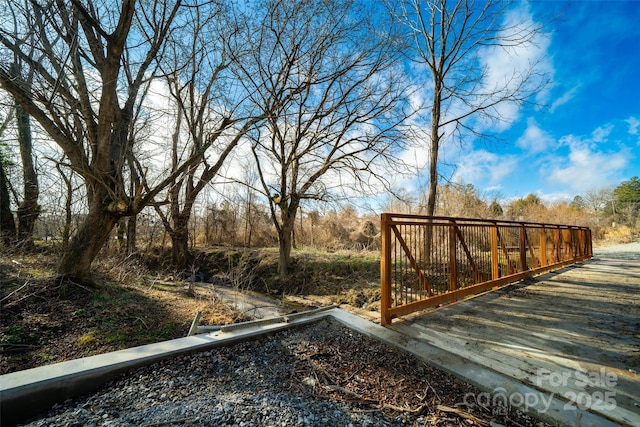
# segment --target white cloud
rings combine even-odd
[[[453,181],[461,183],[472,183],[487,182],[489,186],[495,186],[511,172],[516,169],[518,162],[516,157],[503,154],[501,155],[489,152],[485,150],[475,150],[468,153],[459,159],[457,168],[452,178]]]
[[[537,190],[535,193],[542,201],[546,203],[567,202],[571,201],[575,195],[569,192],[564,191],[558,192],[551,192],[547,193],[542,190]]]
[[[595,129],[592,133],[592,141],[596,143],[604,142],[610,136],[612,131],[614,127],[611,123],[607,125],[601,126]]]
[[[565,185],[577,192],[583,192],[590,188],[599,188],[609,184],[622,168],[626,167],[629,157],[626,149],[609,153],[598,151],[598,147],[595,143],[603,140],[611,129],[607,127],[599,127],[592,133],[593,137],[584,139],[571,135],[561,138],[560,143],[569,147],[569,155],[563,159],[557,159],[556,164],[552,167],[548,177],[549,183],[555,185]]]
[[[497,184],[495,185],[491,185],[484,188],[484,191],[489,194],[493,193],[495,194],[499,194],[503,189],[503,185],[501,184]]]
[[[640,120],[637,118],[632,116],[625,120],[625,122],[629,125],[628,132],[629,134],[633,135],[637,135],[640,133],[639,128],[640,130]]]
[[[510,47],[492,46],[486,48],[480,55],[481,65],[486,71],[484,78],[483,85],[486,92],[496,92],[498,97],[515,89],[530,72],[531,67],[535,67],[536,72],[520,90],[534,90],[541,82],[540,77],[545,74],[553,75],[554,71],[552,63],[547,59],[550,40],[546,34],[541,33],[530,43],[525,43]],[[509,28],[510,33],[518,32],[517,28],[521,28],[523,33],[536,26],[527,4],[523,1],[518,7],[511,10],[505,16],[504,25]],[[520,110],[520,104],[513,102],[500,102],[491,110],[503,119],[498,123],[491,123],[494,130],[503,131],[509,128],[519,118]],[[537,101],[542,101],[548,94],[543,90],[534,95]],[[484,125],[489,127],[489,122]]]
[[[534,118],[529,118],[527,121],[527,127],[523,134],[516,142],[517,146],[532,154],[543,152],[554,142],[554,138],[546,132],[540,128]]]
[[[636,144],[636,145],[640,147],[640,120],[637,118],[632,116],[625,120],[625,121],[628,125],[628,133],[629,135],[633,135],[637,137]]]
[[[573,86],[570,90],[566,92],[552,103],[549,110],[552,114],[559,107],[565,104],[571,100],[577,93],[580,87],[578,84],[577,86]]]

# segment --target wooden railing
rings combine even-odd
[[[464,297],[522,279],[527,276],[547,271],[593,257],[590,228],[564,225],[461,218],[437,217],[383,213],[381,217],[381,301],[382,325],[389,325],[393,318],[431,307],[458,300]]]

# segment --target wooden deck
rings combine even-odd
[[[493,390],[494,394],[515,404],[524,399],[538,400],[550,396],[567,401],[561,410],[574,411],[586,408],[621,425],[640,425],[640,260],[596,259],[464,301],[393,322],[390,328],[406,336],[458,355],[476,364],[517,380],[542,393],[538,396],[510,394],[502,390]],[[574,424],[581,425],[578,418]]]

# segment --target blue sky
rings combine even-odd
[[[545,201],[570,200],[589,191],[618,184],[640,174],[640,1],[516,1],[513,14],[536,21],[557,17],[548,26],[548,37],[541,39],[538,45],[518,58],[496,55],[492,52],[486,53],[487,64],[509,68],[508,58],[515,61],[539,60],[543,69],[551,78],[550,86],[534,100],[546,106],[517,109],[506,108],[502,112],[509,119],[501,128],[493,130],[500,141],[488,144],[482,141],[466,140],[464,145],[450,144],[442,153],[443,167],[441,171],[446,178],[465,184],[473,184],[485,198],[497,197],[504,202],[533,193]],[[428,182],[425,177],[427,154],[424,147],[409,150],[402,157],[408,161],[416,160],[416,166],[423,172],[419,178],[402,176],[393,185],[412,194],[425,194]],[[242,178],[248,167],[237,160],[229,165],[225,175]],[[235,149],[234,157],[241,160],[251,158],[247,146]],[[428,84],[419,100],[429,100]],[[422,122],[422,128],[428,129],[428,122]],[[166,100],[162,98],[157,101],[166,106]],[[167,136],[171,132],[158,132]],[[365,202],[371,201],[368,194]]]
[[[534,100],[546,106],[502,110],[509,122],[493,131],[500,141],[488,144],[483,141],[465,141],[465,145],[449,144],[443,151],[441,172],[446,178],[465,184],[473,184],[485,198],[497,197],[504,202],[533,193],[545,201],[571,200],[577,195],[584,195],[587,191],[613,186],[640,174],[640,1],[523,1],[516,1],[513,12],[517,17],[546,22],[555,17],[548,25],[548,33],[535,48],[522,53],[521,61],[538,60],[551,79],[549,86]],[[422,147],[408,150],[402,157],[422,171],[419,177],[398,176],[394,186],[411,194],[424,194],[428,185],[426,148]],[[226,175],[241,179],[247,167],[236,162],[230,164]],[[499,67],[509,68],[507,56],[487,54],[487,58]],[[235,159],[251,158],[245,146],[236,148]],[[419,96],[419,101],[429,100],[429,84]],[[428,129],[428,117],[421,128]],[[369,0],[379,6],[379,0]],[[364,203],[371,202],[368,194]]]
[[[592,189],[613,186],[640,174],[640,2],[636,1],[533,1],[519,6],[527,7],[534,19],[559,13],[558,18],[551,23],[548,43],[543,44],[545,67],[553,79],[542,100],[546,106],[542,108],[527,107],[518,111],[509,127],[497,135],[504,142],[487,145],[479,142],[448,154],[448,161],[456,165],[451,177],[458,182],[471,183],[484,194],[496,195],[505,200],[521,197],[534,193],[546,201],[567,200]]]

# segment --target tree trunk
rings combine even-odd
[[[6,177],[4,165],[0,163],[0,237],[6,248],[13,245],[16,235],[16,230],[14,218],[10,208],[10,194],[8,185],[8,181]]]
[[[102,197],[93,197],[89,207],[89,213],[70,242],[66,250],[58,267],[58,273],[62,276],[83,281],[90,279],[90,270],[91,264],[108,238],[115,225],[122,215],[114,212],[110,212],[101,202]]]
[[[438,173],[437,169],[438,155],[439,145],[437,140],[432,140],[431,146],[430,161],[429,180],[430,178],[429,186],[429,190],[427,202],[427,215],[432,217],[435,213],[437,196],[438,178]]]
[[[172,245],[172,263],[178,268],[184,269],[188,267],[192,260],[191,254],[189,250],[189,243],[188,238],[189,236],[187,227],[180,227],[180,229],[174,229],[170,234]]]
[[[251,217],[252,213],[252,206],[253,200],[252,193],[248,189],[247,199],[247,203],[245,211],[245,222],[244,243],[245,247],[251,247],[251,243],[253,226]]]
[[[125,229],[125,218],[121,218],[117,223],[115,227],[116,228],[116,232],[117,250],[121,253],[126,253]]]
[[[278,235],[279,239],[279,262],[278,271],[280,276],[283,277],[287,276],[289,272],[291,250],[293,241],[293,229],[295,222],[297,207],[288,206],[290,207],[286,208],[282,212],[281,218],[282,222]]]
[[[39,189],[37,175],[34,165],[32,154],[32,138],[29,114],[25,110],[18,102],[15,102],[15,110],[18,135],[23,174],[23,200],[18,209],[18,242],[25,249],[29,249],[33,248],[33,234],[35,222],[40,212],[40,206],[38,205]],[[18,72],[17,67],[14,63],[11,70],[17,78],[20,78]]]
[[[127,244],[126,253],[128,255],[134,254],[136,250],[137,240],[137,215],[133,215],[127,219],[127,223],[126,244]]]
[[[427,215],[432,217],[435,213],[437,197],[438,181],[438,163],[440,143],[440,129],[442,96],[441,72],[434,70],[434,78],[435,84],[432,111],[430,156],[429,175],[430,179],[427,206]],[[425,255],[427,266],[431,264],[433,245],[433,228],[428,224],[425,233]]]
[[[281,277],[285,277],[289,274],[290,256],[292,244],[292,240],[291,229],[287,232],[284,227],[281,233],[279,233],[279,259],[278,272]]]
[[[173,205],[171,215],[171,223],[169,223],[167,218],[163,216],[163,221],[165,226],[165,230],[169,233],[172,245],[172,262],[174,266],[180,269],[187,269],[192,261],[192,257],[189,248],[189,231],[188,226],[191,212],[190,207],[186,208],[180,213],[178,207]]]
[[[442,95],[442,84],[441,79],[442,75],[440,70],[433,70],[435,85],[434,90],[432,111],[431,132],[430,157],[429,174],[430,181],[429,186],[429,191],[427,203],[427,215],[432,216],[435,214],[438,182],[438,168],[440,141],[440,127],[441,117]]]
[[[73,188],[71,180],[71,177],[67,177],[63,172],[60,163],[57,163],[56,166],[65,184],[66,191],[65,198],[65,220],[62,233],[62,240],[63,248],[67,248],[68,246],[71,234],[72,214]]]
[[[155,209],[164,226],[162,242],[161,247],[165,247],[166,236],[169,235],[172,247],[172,264],[179,269],[186,269],[192,260],[189,248],[189,235],[188,224],[191,212],[190,209],[186,209],[182,212],[179,211],[179,207],[176,202],[177,198],[173,199],[169,217],[155,205]]]

